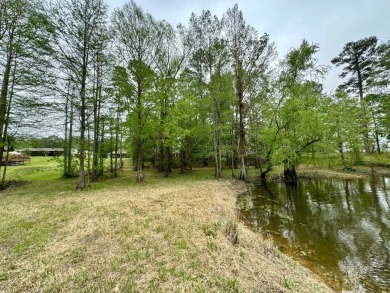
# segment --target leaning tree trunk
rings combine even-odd
[[[263,184],[267,183],[266,182],[267,176],[268,173],[272,171],[272,164],[270,160],[268,160],[266,161],[267,165],[267,167],[264,171],[261,160],[260,163],[259,170],[260,172],[260,179]]]

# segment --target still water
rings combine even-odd
[[[267,237],[271,237],[281,250],[297,259],[314,271],[325,281],[338,291],[379,292],[390,292],[390,178],[376,176],[369,179],[344,180],[340,179],[303,180],[299,182],[297,186],[287,186],[282,182],[270,182],[265,186],[251,186],[249,193],[239,198],[240,216],[252,228],[259,231]]]

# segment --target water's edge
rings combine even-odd
[[[271,237],[281,251],[296,260],[310,269],[326,283],[337,291],[357,289],[363,292],[379,292],[390,289],[390,273],[389,269],[390,241],[389,231],[390,227],[390,178],[382,176],[377,176],[367,179],[319,179],[301,180],[296,187],[286,187],[281,181],[269,182],[266,187],[249,185],[247,194],[238,198],[237,202],[240,219],[253,230],[259,232],[265,237]]]

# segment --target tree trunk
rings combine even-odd
[[[239,179],[246,181],[248,180],[246,161],[246,132],[244,118],[244,112],[243,93],[240,93],[241,96],[239,100],[239,139],[240,137],[239,144],[239,154],[241,163],[240,170],[240,174]]]
[[[80,129],[79,162],[79,180],[77,185],[77,189],[81,190],[86,188],[85,165],[85,143],[86,121],[87,116],[86,113],[86,88],[87,66],[87,55],[85,51],[84,52],[83,60],[82,75],[81,87],[80,94],[81,101],[80,118]],[[85,50],[86,50],[86,45],[84,46]]]
[[[165,99],[163,96],[160,100],[160,108],[161,106],[160,113],[160,123],[159,128],[160,126],[159,133],[159,144],[158,167],[157,165],[159,173],[160,172],[164,172],[165,168],[164,164],[165,156],[165,138],[164,134],[165,114]]]
[[[295,165],[291,165],[287,163],[285,163],[284,166],[284,180],[287,185],[296,185],[297,183],[297,177],[295,167]]]
[[[263,184],[267,183],[266,182],[266,176],[271,170],[272,172],[272,165],[270,161],[267,162],[268,166],[267,165],[267,169],[263,170],[261,160],[260,163],[260,167],[259,165],[260,175],[260,179]]]
[[[104,173],[104,152],[103,154],[104,148],[104,144],[105,126],[105,120],[103,116],[102,119],[102,128],[100,140],[100,144],[99,155],[100,159],[99,164],[99,172],[98,172],[101,177]]]
[[[377,147],[377,150],[378,154],[381,154],[381,148],[380,144],[379,135],[376,129],[375,132],[375,139]]]
[[[85,189],[86,185],[85,172],[85,139],[86,123],[85,102],[83,98],[82,102],[81,113],[81,122],[80,129],[80,133],[79,160],[79,179],[77,187],[80,190]],[[85,96],[85,88],[86,87],[82,88],[82,95],[84,94]]]
[[[165,155],[164,162],[164,176],[167,177],[169,176],[172,171],[171,168],[171,154],[170,147],[166,146],[164,151]]]
[[[142,114],[142,106],[141,102],[142,92],[141,82],[138,82],[137,89],[137,124],[136,145],[136,172],[137,170],[136,178],[136,182],[140,182],[144,181],[143,168],[143,135]]]
[[[378,129],[378,125],[376,120],[373,114],[372,113],[374,125],[374,136],[377,148],[378,155],[379,154],[381,153],[380,140],[380,135]]]
[[[238,148],[239,134],[238,127],[239,116],[238,105],[236,102],[232,116],[230,134],[231,157],[230,164],[232,177],[234,178],[236,177],[235,172],[235,171],[238,167],[238,161],[239,163],[238,154]]]
[[[120,163],[119,170],[122,171],[123,169],[124,164],[123,157],[123,152],[122,154],[123,146],[123,130],[121,126],[122,125],[119,125],[120,135],[119,141],[119,145],[120,155],[119,153],[120,159]]]
[[[66,177],[68,166],[67,168],[68,159],[67,161],[68,151],[68,121],[69,103],[69,95],[70,81],[68,84],[66,99],[65,108],[65,119],[64,142],[64,165],[63,176]]]
[[[264,171],[261,171],[260,174],[260,179],[263,184],[267,183],[266,182],[266,174],[268,174]]]
[[[239,129],[239,154],[241,166],[240,167],[240,174],[239,179],[245,181],[249,180],[248,179],[246,161],[246,139],[245,116],[244,92],[244,86],[242,78],[243,78],[242,74],[243,74],[242,70],[241,61],[238,56],[235,56],[235,68],[236,88],[236,92],[238,101]]]
[[[5,183],[6,174],[9,156],[10,146],[10,142],[11,144],[10,138],[8,135],[8,128],[10,120],[11,106],[14,94],[14,89],[16,74],[17,60],[17,56],[15,56],[14,61],[14,66],[12,74],[12,80],[9,95],[9,99],[5,115],[6,115],[5,119],[4,130],[3,139],[3,143],[7,142],[7,149],[4,168],[3,172],[2,181],[2,185],[6,184]],[[2,163],[2,157],[0,161],[0,167]]]
[[[94,126],[93,149],[93,155],[92,170],[92,174],[93,180],[97,180],[99,175],[99,155],[100,143],[99,139],[100,127],[100,122],[101,100],[101,86],[100,67],[98,57],[99,59],[98,53],[96,56],[97,59],[96,64],[96,80],[95,91],[93,115],[94,117]]]
[[[213,101],[214,131],[214,149],[215,155],[214,153],[215,159],[215,178],[222,178],[223,176],[222,168],[221,145],[221,135],[220,110],[219,99],[214,97]]]
[[[114,173],[114,164],[113,160],[114,144],[114,140],[112,130],[110,132],[110,172],[113,173]]]
[[[4,168],[2,177],[1,186],[4,186],[5,184],[6,175],[7,167],[9,163],[8,159],[9,159],[10,142],[9,138],[7,138],[7,148],[5,160],[4,164]]]
[[[114,177],[118,177],[118,153],[122,151],[118,149],[119,143],[119,110],[118,108],[117,110],[116,122],[115,133],[115,150],[114,154],[112,152],[111,155],[111,162],[112,160],[112,156],[115,154],[114,163]],[[119,108],[119,106],[117,107]]]
[[[184,174],[184,167],[185,169],[184,162],[184,153],[182,149],[180,152],[180,168],[181,174]]]
[[[4,71],[2,84],[0,100],[0,162],[2,162],[3,157],[4,145],[3,138],[4,127],[6,123],[7,101],[8,92],[10,80],[11,71],[13,56],[12,57],[13,51],[13,30],[10,34],[8,47],[7,48],[7,54],[6,58],[5,71]],[[0,166],[1,169],[1,163]]]
[[[86,145],[87,145],[86,149],[87,167],[86,176],[87,174],[87,181],[90,181],[88,180],[91,174],[91,133],[90,135],[91,129],[91,124],[88,118],[89,118],[88,116],[86,124],[87,126],[87,138]]]
[[[142,157],[143,151],[143,146],[141,141],[138,141],[137,144],[137,169],[136,180],[137,182],[141,182],[144,180],[143,169],[143,155]]]
[[[340,142],[339,145],[339,150],[341,158],[342,163],[346,162],[345,161],[345,158],[343,146],[343,142]]]
[[[368,118],[367,111],[364,100],[363,87],[363,80],[362,78],[360,69],[357,70],[358,78],[358,83],[359,97],[360,105],[363,111],[363,138],[365,152],[366,154],[370,154],[371,153],[370,149],[369,140],[369,131],[368,122],[366,121]]]
[[[163,172],[164,170],[164,148],[163,137],[161,133],[160,132],[160,136],[158,146],[158,159],[157,168],[159,172]]]
[[[69,126],[68,147],[67,151],[68,151],[67,159],[68,159],[66,175],[68,177],[72,177],[76,174],[73,174],[72,160],[72,156],[73,136],[73,129],[74,111],[73,100],[73,96],[71,97],[70,106],[70,111]]]
[[[168,177],[172,171],[171,168],[171,151],[169,146],[167,146],[167,139],[164,133],[166,121],[168,114],[167,112],[168,108],[167,104],[168,100],[168,95],[166,90],[160,100],[160,108],[161,106],[160,113],[159,145],[158,166],[158,171],[163,172],[165,177]]]

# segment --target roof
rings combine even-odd
[[[22,151],[39,152],[62,152],[65,150],[62,148],[26,148],[22,149],[20,149],[14,150],[18,152]]]

